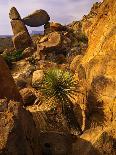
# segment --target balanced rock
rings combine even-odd
[[[10,76],[10,72],[8,68],[8,67],[1,56],[0,57],[0,97],[1,99],[6,98],[10,100],[18,101],[22,101],[21,97],[16,86],[14,81],[11,75]]]
[[[15,7],[12,7],[9,14],[10,19],[13,20],[21,19],[20,15]]]
[[[50,19],[49,15],[48,14],[45,10],[39,9],[41,10],[37,10],[31,14],[24,18],[23,17],[23,22],[27,25],[32,27],[36,27],[41,26],[45,24],[47,24]]]
[[[29,112],[30,111],[26,111],[19,103],[20,102],[9,101],[11,102],[6,102],[4,108],[2,112],[0,112],[0,154],[3,155],[19,155],[17,154],[24,155],[41,155],[41,150],[40,145],[38,141],[39,138],[38,137],[39,134],[37,130],[36,129],[32,116]],[[1,103],[1,99],[0,101]],[[7,107],[6,105],[7,103]],[[3,101],[2,102],[3,104]]]

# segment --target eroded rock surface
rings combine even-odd
[[[3,155],[3,154],[7,155],[11,154],[14,155],[18,154],[23,155],[41,155],[41,150],[40,145],[38,141],[38,133],[37,133],[35,125],[32,118],[32,115],[27,111],[17,102],[16,102],[11,101],[7,103],[7,107],[4,108],[2,112],[0,112],[0,154]]]
[[[8,68],[8,67],[1,56],[0,57],[0,97],[1,99],[6,98],[10,100],[10,99],[13,100],[18,101],[22,101],[22,100],[17,88],[13,79]]]

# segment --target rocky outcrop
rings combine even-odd
[[[78,137],[76,143],[74,143],[73,148],[73,153],[71,154],[75,155],[79,154],[88,155],[115,155],[116,147],[115,149],[116,145],[116,134],[115,130],[116,126],[114,122],[114,124],[109,124],[109,127],[107,128],[97,128],[91,129],[86,132],[81,136],[80,137],[79,139]]]
[[[0,86],[1,84],[0,89],[0,98],[6,98],[10,100],[18,101],[22,101],[21,97],[16,86],[12,77],[8,68],[8,67],[1,56],[0,57]]]
[[[61,30],[61,32],[53,31],[55,32],[51,32],[46,35],[40,39],[39,43],[37,45],[37,50],[40,55],[41,59],[43,55],[44,55],[49,58],[50,56],[52,60],[57,60],[55,61],[59,60],[58,56],[62,57],[61,56],[61,54],[65,56],[66,56],[69,50],[70,50],[71,42],[70,38],[68,37],[64,34],[65,32],[63,34]],[[63,61],[66,59],[62,56],[63,60],[62,58]]]
[[[19,103],[11,101],[10,102],[4,101],[4,104],[7,104],[1,112],[0,110],[0,154],[3,155],[3,154],[7,155],[11,154],[14,155],[18,154],[23,155],[41,155],[41,150],[38,137],[39,133],[37,133],[35,125],[32,118],[32,115],[21,106],[20,105]],[[0,101],[1,103],[1,99]]]
[[[88,28],[83,26],[83,28],[88,37],[89,43],[87,51],[81,60],[77,68],[76,69],[76,75],[78,75],[78,79],[82,82],[85,83],[84,88],[87,92],[87,105],[86,109],[87,121],[86,125],[89,127],[99,125],[113,121],[115,119],[116,107],[115,101],[116,95],[116,80],[115,76],[116,70],[116,52],[115,54],[116,48],[116,18],[115,14],[116,10],[116,1],[114,0],[104,0],[97,8],[96,14],[97,15],[93,16],[93,21],[91,18],[91,24]],[[79,76],[81,75],[86,75],[84,76]]]
[[[50,19],[50,18],[47,12],[46,11],[41,9],[42,10],[37,10],[31,14],[24,18],[23,17],[23,22],[27,25],[31,27],[36,27],[41,26],[45,24],[47,24]]]
[[[14,36],[13,39],[13,43],[16,50],[20,50],[20,51],[25,49],[27,47],[32,45],[32,43],[31,38],[25,25],[21,19],[21,18],[18,12],[15,7],[12,7],[10,11],[9,16],[11,20],[11,24]]]

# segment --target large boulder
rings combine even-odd
[[[24,18],[23,17],[23,22],[27,25],[32,27],[36,27],[41,26],[45,24],[47,24],[50,19],[50,18],[47,12],[46,11],[41,9],[42,10],[37,10],[31,14]]]
[[[8,68],[8,67],[1,56],[0,57],[0,86],[1,84],[0,89],[0,98],[6,98],[10,100],[10,99],[13,100],[18,101],[22,101],[22,100],[17,88],[13,79]]]
[[[38,140],[39,140],[38,136],[39,134],[36,129],[33,119],[31,114],[22,107],[19,103],[12,101],[8,102],[6,101],[4,101],[7,106],[4,106],[4,110],[3,108],[0,114],[0,154],[3,155],[11,155],[9,154],[15,155],[19,155],[17,154],[24,155],[41,155],[41,148]],[[2,102],[3,104],[3,101]]]

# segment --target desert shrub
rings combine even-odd
[[[3,53],[2,55],[4,59],[10,68],[12,66],[12,62],[14,62],[20,60],[23,56],[23,55],[22,51],[16,51],[8,53]]]
[[[67,124],[70,128],[75,130],[79,132],[80,135],[82,132],[82,131],[79,124],[78,123],[74,113],[73,106],[72,101],[71,103],[71,98],[73,98],[73,94],[77,91],[78,84],[74,81],[72,75],[68,71],[64,71],[60,69],[55,68],[53,69],[49,69],[45,74],[45,76],[42,83],[40,87],[39,87],[40,89],[45,95],[48,99],[53,98],[55,99],[58,104],[60,104],[62,111],[62,113],[66,119],[67,123]]]

